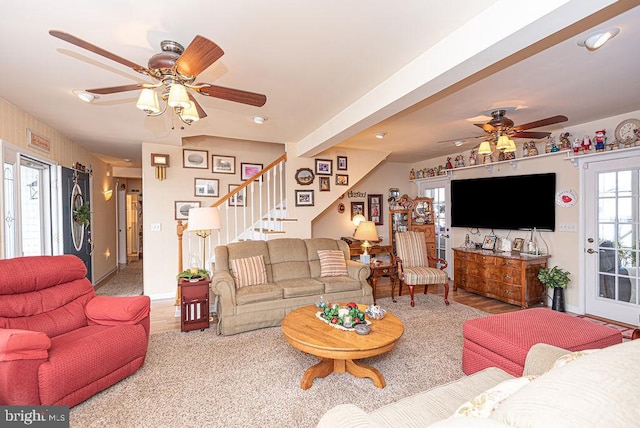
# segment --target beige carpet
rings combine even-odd
[[[415,308],[410,307],[408,295],[394,303],[389,299],[380,299],[378,303],[398,316],[405,324],[405,332],[393,351],[365,361],[381,371],[385,377],[387,386],[383,389],[376,388],[370,379],[360,379],[347,374],[332,374],[325,378],[316,379],[309,391],[300,389],[301,376],[307,368],[317,362],[316,358],[298,351],[287,344],[279,327],[259,330],[226,337],[215,335],[213,329],[185,333],[176,331],[151,335],[146,365],[134,375],[72,409],[70,419],[71,427],[312,427],[327,410],[340,403],[353,403],[368,411],[439,384],[461,377],[462,324],[467,319],[485,316],[484,312],[453,302],[446,308],[441,297],[418,294]]]
[[[96,294],[106,296],[135,296],[143,294],[143,262],[139,259],[138,261],[134,261],[119,269],[118,273],[106,283],[96,289]]]

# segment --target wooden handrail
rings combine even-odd
[[[287,159],[287,153],[285,153],[264,168],[248,180],[220,199],[210,206],[217,207],[221,205],[235,195],[240,192],[247,187],[252,183],[279,164]]]

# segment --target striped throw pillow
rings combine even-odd
[[[266,284],[267,282],[267,277],[263,254],[258,256],[239,259],[234,259],[230,260],[231,269],[237,289],[247,286]]]
[[[320,263],[320,276],[324,277],[347,276],[347,271],[344,253],[340,250],[317,250]]]

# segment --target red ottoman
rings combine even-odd
[[[463,328],[464,343],[463,347],[462,366],[464,373],[468,375],[489,367],[499,367],[514,376],[521,376],[528,351],[534,344],[542,342],[572,351],[601,348],[623,342],[620,331],[563,313],[544,308],[534,308],[515,312],[489,316],[465,321]]]

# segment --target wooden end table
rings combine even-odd
[[[209,292],[210,278],[207,277],[197,281],[191,281],[180,278],[178,284],[180,288],[181,302],[181,331],[186,332],[193,330],[209,328]]]
[[[395,302],[394,292],[397,280],[398,280],[397,269],[397,265],[394,263],[371,263],[370,265],[371,273],[368,279],[369,284],[371,285],[373,290],[373,294],[374,304],[376,304],[376,287],[378,278],[383,277],[389,277],[392,282],[392,287],[391,296],[393,301]]]
[[[282,328],[286,341],[295,348],[319,358],[319,362],[306,370],[301,381],[301,388],[306,390],[311,387],[314,379],[318,377],[325,377],[333,372],[340,373],[347,372],[359,378],[371,378],[375,386],[379,388],[384,388],[386,383],[382,373],[376,369],[354,360],[375,356],[389,351],[394,347],[398,339],[402,336],[404,329],[403,323],[395,316],[388,312],[382,320],[371,320],[371,332],[367,335],[360,335],[354,331],[345,331],[331,326],[316,317],[316,313],[320,310],[314,306],[310,305],[292,311],[282,320]],[[359,305],[360,309],[364,311],[367,306]]]

